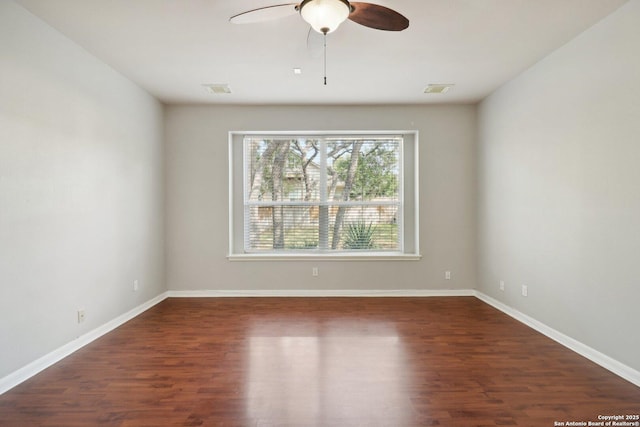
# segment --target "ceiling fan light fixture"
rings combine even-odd
[[[303,0],[299,7],[300,14],[305,21],[309,23],[314,30],[322,34],[326,34],[335,31],[341,23],[346,20],[351,12],[351,6],[347,0]]]

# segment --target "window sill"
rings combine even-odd
[[[419,261],[423,256],[419,254],[401,254],[384,252],[379,253],[357,254],[320,254],[316,253],[312,254],[298,254],[294,253],[280,254],[232,254],[227,256],[228,261],[321,261]]]

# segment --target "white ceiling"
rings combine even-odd
[[[270,22],[241,25],[230,24],[228,18],[243,11],[284,2],[275,0],[15,0],[20,4],[165,103],[334,104],[403,104],[476,102],[622,5],[628,0],[378,0],[373,2],[395,9],[410,19],[410,27],[402,32],[377,31],[347,20],[336,32],[328,36],[327,66],[328,86],[323,85],[322,36],[315,36],[307,43],[308,26],[298,14]],[[423,94],[429,83],[454,83],[455,87],[446,94]],[[211,95],[202,84],[229,83],[232,94]],[[303,75],[294,75],[293,67],[302,67]]]

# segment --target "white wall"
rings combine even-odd
[[[593,27],[491,95],[479,106],[478,201],[478,284],[481,291],[635,369],[640,370],[639,302],[640,298],[640,56],[640,1],[633,0]],[[525,298],[520,295],[521,284],[528,284],[529,296]],[[499,291],[499,280],[506,282],[505,292]]]
[[[164,291],[162,106],[150,96],[54,30],[12,2],[1,1],[0,10],[0,378],[128,311]],[[86,309],[86,321],[79,325],[75,319],[78,308]],[[136,294],[132,290],[133,279],[140,279],[141,289]]]
[[[358,290],[433,289],[469,289],[475,287],[475,149],[476,115],[475,106],[315,107],[257,106],[167,106],[166,111],[166,145],[167,285],[170,290],[270,290],[276,289],[311,290],[339,289]],[[420,131],[420,246],[423,257],[420,261],[294,262],[276,261],[231,262],[226,259],[228,248],[228,131],[261,130],[414,130]],[[452,270],[452,280],[444,281],[444,270]],[[319,266],[319,277],[311,276],[312,266]]]

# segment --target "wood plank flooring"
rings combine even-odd
[[[444,426],[448,427],[515,426],[544,427],[572,421],[598,421],[598,415],[640,414],[640,389],[472,297],[447,298],[234,298],[168,299],[0,397],[0,426],[244,426],[261,427]]]

